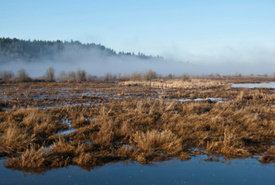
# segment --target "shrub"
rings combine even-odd
[[[14,73],[11,71],[7,70],[7,71],[0,72],[0,78],[1,78],[5,79],[14,77]]]
[[[31,81],[31,79],[28,75],[24,69],[22,69],[18,71],[17,80],[20,82],[27,82]]]
[[[185,73],[180,77],[183,81],[188,81],[190,79],[190,75]]]
[[[72,71],[73,72],[69,72],[66,76],[68,78],[66,78],[68,82],[72,82],[76,81],[76,73]]]
[[[145,80],[149,81],[153,79],[157,79],[157,75],[156,72],[155,72],[151,70],[147,71],[144,75],[144,80]]]
[[[106,73],[103,78],[104,81],[109,81],[116,80],[116,75],[112,75],[111,73]]]
[[[86,81],[86,72],[83,70],[78,70],[76,74],[76,79],[78,82],[82,81]]]
[[[133,72],[135,73],[132,73],[131,78],[131,80],[135,81],[139,81],[142,80],[142,74],[137,72]]]
[[[50,81],[54,81],[54,70],[51,66],[46,72],[45,76],[46,80]]]
[[[97,76],[91,75],[92,74],[87,74],[86,76],[86,80],[89,81],[93,81],[97,80]]]

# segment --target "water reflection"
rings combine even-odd
[[[201,101],[210,100],[212,102],[221,102],[219,103],[224,102],[224,99],[222,98],[196,98],[194,99],[178,99],[179,102],[183,102],[194,101]]]
[[[245,159],[235,159],[230,161],[216,162],[206,162],[207,156],[194,156],[190,161],[184,161],[174,160],[162,162],[157,162],[150,165],[142,165],[135,162],[126,164],[125,162],[120,162],[99,167],[85,170],[75,166],[70,166],[66,168],[55,169],[44,173],[45,174],[35,175],[25,174],[19,171],[12,171],[3,167],[0,167],[0,184],[8,185],[9,184],[33,184],[37,185],[41,184],[71,184],[75,185],[94,184],[94,185],[101,184],[120,184],[118,185],[129,184],[154,184],[158,185],[171,184],[247,184],[272,184],[275,182],[274,169],[274,164],[268,164],[264,165],[258,162],[257,160],[249,158]]]

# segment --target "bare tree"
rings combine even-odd
[[[106,73],[103,78],[104,81],[111,81],[116,79],[116,76],[111,74],[112,73]]]
[[[0,78],[1,78],[5,79],[14,77],[14,73],[11,71],[7,70],[2,72],[0,70]]]
[[[46,80],[50,81],[54,81],[54,71],[53,67],[50,67],[46,72],[45,76]]]
[[[67,75],[67,80],[68,82],[72,82],[76,81],[76,73],[72,71],[73,72],[69,72]]]
[[[83,70],[78,70],[76,75],[76,79],[78,82],[82,81],[86,81],[86,72]]]
[[[156,71],[155,73],[153,70],[150,70],[148,71],[144,74],[144,79],[148,81],[151,81],[152,79],[156,79],[157,77]]]
[[[133,72],[131,76],[131,80],[135,81],[142,80],[142,74],[137,72]]]
[[[31,81],[31,79],[28,75],[24,69],[20,69],[22,70],[19,70],[17,76],[17,80],[20,82],[26,82]]]

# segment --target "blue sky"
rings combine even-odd
[[[0,0],[0,37],[14,37],[22,39],[58,40],[78,40],[84,43],[100,43],[117,51],[141,52],[154,55],[160,55],[171,58],[197,63],[215,63],[233,61],[251,63],[267,61],[275,63],[275,0],[169,0],[49,0]]]

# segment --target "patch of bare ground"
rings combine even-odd
[[[62,167],[70,165],[77,165],[83,168],[88,169],[111,162],[124,160],[137,161],[144,164],[154,161],[161,161],[176,158],[187,161],[192,155],[203,154],[209,155],[209,161],[216,161],[216,156],[222,156],[227,158],[261,156],[260,162],[274,162],[275,120],[275,98],[273,89],[242,89],[232,88],[222,81],[207,79],[205,85],[199,85],[191,80],[189,86],[182,85],[164,88],[143,86],[128,86],[112,83],[105,84],[97,83],[74,84],[83,94],[96,88],[98,92],[104,92],[103,96],[91,100],[97,104],[81,105],[71,105],[42,109],[38,107],[33,107],[33,100],[25,99],[22,106],[17,105],[7,111],[0,112],[0,156],[8,157],[6,167],[23,171],[40,172],[48,169]],[[66,88],[74,85],[70,83],[50,83],[46,85],[33,83],[36,88],[43,86],[52,90],[65,88],[66,94],[76,90]],[[21,83],[17,89],[12,84],[6,85],[11,91],[24,92],[25,88],[30,88]],[[221,97],[225,99],[223,102],[211,101],[206,97]],[[91,97],[78,98],[75,103],[90,101]],[[191,97],[205,98],[203,101],[192,101]],[[13,105],[14,99],[6,100],[5,105]],[[190,101],[178,101],[179,98],[190,98]],[[106,98],[106,93],[110,97],[119,96],[121,99]],[[104,99],[105,103],[97,103],[100,98]],[[70,101],[71,97],[63,98],[62,100]],[[71,132],[62,132],[71,129]],[[9,94],[6,88],[5,93]]]

